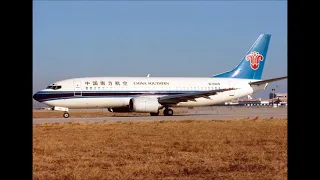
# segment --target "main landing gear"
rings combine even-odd
[[[164,108],[166,109],[163,111],[164,116],[172,116],[173,114],[173,110],[168,108]]]
[[[163,112],[164,116],[172,116],[173,114],[173,110],[168,108],[165,108]],[[159,111],[155,113],[151,112],[150,115],[153,116],[158,116],[159,115]]]

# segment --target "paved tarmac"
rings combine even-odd
[[[121,116],[99,117],[82,117],[72,118],[72,112],[70,112],[70,118],[33,118],[33,124],[52,123],[77,122],[118,122],[141,121],[159,121],[182,120],[233,120],[258,117],[262,119],[277,118],[287,118],[287,107],[279,107],[275,108],[271,107],[266,108],[256,107],[205,107],[201,108],[188,109],[188,112],[184,114],[179,114],[171,116],[165,116],[161,115],[157,116],[151,116],[147,114],[144,116]]]

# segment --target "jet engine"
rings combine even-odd
[[[129,110],[133,112],[147,112],[151,113],[151,112],[155,113],[159,112],[158,111],[162,106],[163,105],[159,104],[158,99],[155,97],[138,97],[130,99],[129,104]]]

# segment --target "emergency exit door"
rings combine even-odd
[[[74,85],[74,96],[82,96],[82,95],[81,80],[75,80],[73,81]]]

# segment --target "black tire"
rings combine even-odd
[[[63,115],[64,118],[69,118],[69,116],[70,116],[68,112],[65,112]]]
[[[167,108],[163,110],[164,117],[165,116],[169,115],[168,114],[168,109]]]
[[[173,114],[173,110],[172,109],[168,109],[167,113],[169,115],[167,116],[172,116]]]
[[[163,112],[164,116],[172,116],[173,114],[173,110],[171,109],[165,109]]]

